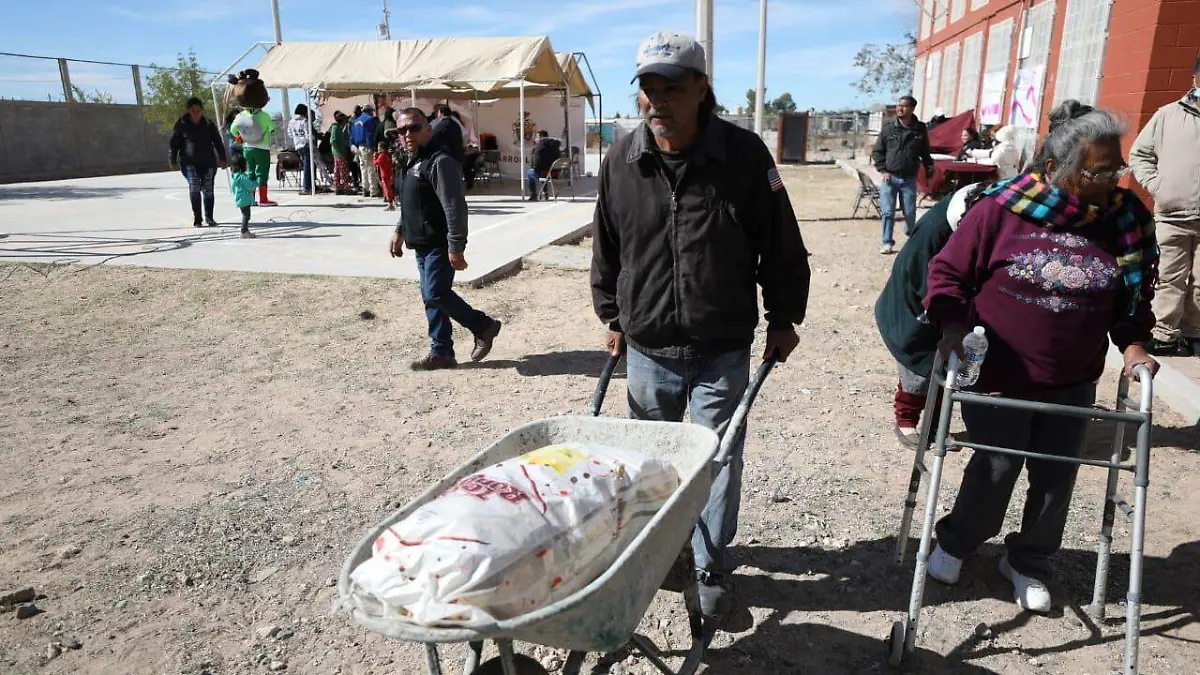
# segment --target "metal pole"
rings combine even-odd
[[[60,79],[65,103],[70,103],[74,102],[72,87],[67,60],[64,58],[57,59],[60,73]]]
[[[526,181],[525,172],[525,104],[525,82],[522,78],[519,85],[519,119],[518,126],[519,148],[519,166],[518,177],[521,188],[521,198],[525,199],[525,185]]]
[[[696,33],[695,38],[703,47],[706,56],[707,74],[711,82],[713,75],[714,64],[713,43],[713,0],[697,0],[696,7]]]
[[[310,91],[305,89],[306,109],[305,121],[307,129],[308,149],[310,157],[309,168],[309,174],[310,196],[316,196],[315,162],[316,158],[315,152],[316,140],[313,132],[312,119],[312,102]]]
[[[767,31],[767,0],[760,0],[759,19],[758,68],[754,124],[754,132],[762,137],[765,111],[765,78]]]
[[[381,29],[381,38],[384,40],[391,41],[390,28],[390,13],[387,4],[387,0],[383,0],[383,21],[380,27]]]
[[[282,43],[281,27],[278,0],[271,0],[271,4],[275,41],[276,45]],[[281,90],[281,95],[284,119],[287,119],[287,115],[291,114],[288,92],[286,88]]]

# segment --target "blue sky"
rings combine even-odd
[[[143,64],[173,64],[176,52],[194,48],[203,67],[222,71],[258,40],[273,40],[269,0],[56,0],[52,2],[17,2],[7,9],[0,30],[0,51]],[[694,28],[694,0],[591,0],[587,2],[448,0],[426,1],[390,0],[392,38],[504,35],[548,35],[557,51],[586,51],[604,96],[605,113],[633,111],[631,78],[638,41],[658,29],[676,29],[691,33]],[[916,26],[917,9],[912,0],[770,0],[767,78],[768,99],[789,91],[802,109],[866,105],[875,101],[858,96],[849,84],[859,76],[851,61],[863,43],[897,41],[905,29]],[[715,85],[719,101],[730,109],[745,104],[745,91],[755,86],[758,0],[717,0],[714,12]],[[327,1],[315,0],[280,0],[284,40],[376,40],[382,5],[378,0]],[[0,97],[45,98],[45,93],[57,92],[57,65],[52,61],[37,62],[0,56]],[[104,89],[121,102],[133,99],[131,79],[122,68],[72,65],[73,81],[85,90]]]

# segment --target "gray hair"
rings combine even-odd
[[[1059,183],[1079,170],[1087,147],[1092,145],[1111,142],[1117,144],[1127,131],[1127,125],[1108,111],[1095,109],[1076,100],[1068,100],[1061,103],[1051,111],[1049,132],[1029,166],[1029,170],[1042,173],[1050,183]],[[1053,175],[1046,175],[1049,161],[1054,161],[1055,169]]]

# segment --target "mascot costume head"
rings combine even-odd
[[[229,75],[228,79],[232,87],[232,94],[243,109],[234,119],[229,132],[242,147],[250,175],[258,186],[259,206],[274,206],[267,196],[271,140],[276,128],[271,116],[263,110],[270,99],[266,85],[260,78],[258,70],[248,69],[234,75]]]

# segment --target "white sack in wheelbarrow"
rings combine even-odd
[[[351,603],[370,615],[403,619],[420,625],[474,627],[521,615],[551,604],[577,591],[605,572],[680,484],[677,472],[670,464],[633,451],[583,444],[553,445],[495,465],[457,481],[455,486],[386,530],[374,543],[373,555],[352,572]]]

